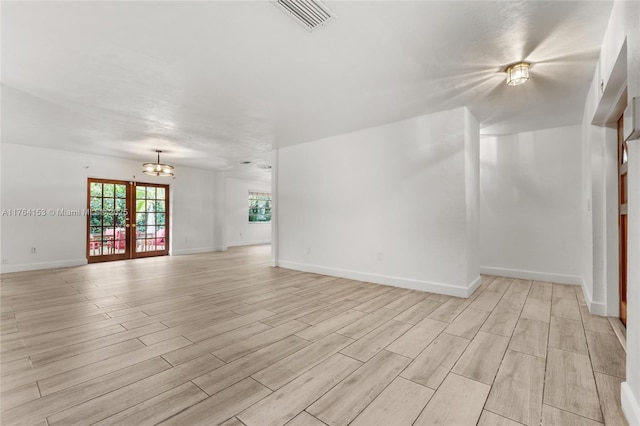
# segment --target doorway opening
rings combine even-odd
[[[87,210],[88,208],[86,241],[87,259],[89,263],[167,255],[169,250],[169,185],[142,183],[103,179],[89,178],[87,186]]]

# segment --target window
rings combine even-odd
[[[249,191],[249,206],[248,215],[250,223],[271,222],[271,203],[272,201],[270,193],[253,192]]]

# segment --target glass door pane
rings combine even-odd
[[[135,192],[136,230],[135,257],[140,257],[167,254],[168,252],[167,211],[168,197],[168,186],[163,185],[141,184],[137,184]]]
[[[88,186],[88,201],[87,252],[88,262],[95,262],[130,258],[127,248],[127,208],[128,182],[94,179],[89,179]]]

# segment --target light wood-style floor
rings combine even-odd
[[[52,270],[2,275],[1,354],[1,425],[142,424],[182,425],[399,425],[624,425],[619,399],[620,385],[625,376],[625,355],[607,319],[589,314],[579,287],[486,276],[472,298],[463,299],[269,267],[269,246],[234,248],[227,252],[115,262]]]

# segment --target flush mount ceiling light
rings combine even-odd
[[[531,63],[521,62],[509,66],[506,70],[507,76],[506,84],[510,86],[515,86],[520,85],[526,82],[529,78],[529,70]]]
[[[153,176],[161,176],[170,177],[174,176],[173,169],[174,171],[174,166],[160,163],[160,156],[161,150],[156,150],[157,156],[157,163],[143,163],[143,173]]]

